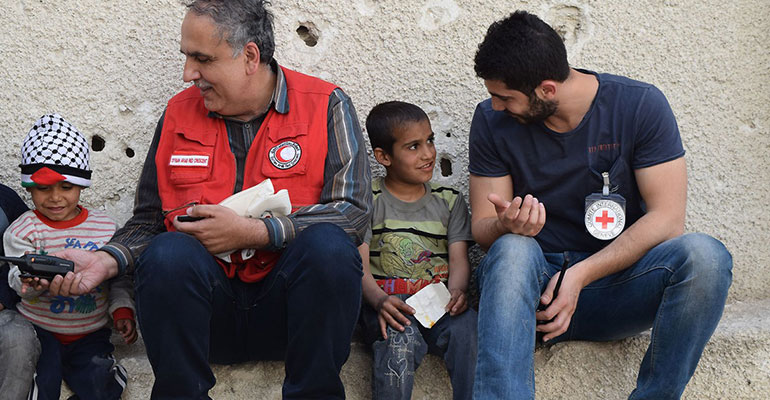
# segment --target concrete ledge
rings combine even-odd
[[[770,391],[770,300],[749,303],[738,303],[727,306],[721,322],[705,351],[698,368],[684,395],[684,399],[765,399]],[[637,369],[649,340],[649,334],[645,333],[622,341],[607,343],[573,342],[557,344],[549,348],[539,348],[536,352],[537,399],[625,399],[635,385]],[[284,372],[282,362],[255,362],[229,366],[214,366],[217,384],[210,394],[213,399],[280,399]],[[117,345],[116,356],[127,369],[130,382],[123,399],[149,399],[153,377],[141,340],[132,346]],[[349,399],[370,399],[370,373],[371,357],[362,343],[354,342],[349,360],[343,368],[343,379]],[[413,399],[451,399],[451,388],[443,363],[438,357],[428,356],[417,372]],[[63,393],[65,400],[69,393]]]

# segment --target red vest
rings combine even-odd
[[[293,209],[318,203],[323,185],[323,175],[327,150],[327,122],[329,98],[336,85],[281,67],[284,73],[288,92],[289,112],[284,115],[270,108],[249,150],[245,166],[243,188],[249,188],[270,177],[275,190],[287,189]],[[236,178],[236,163],[230,147],[225,124],[222,119],[209,117],[199,90],[193,86],[174,96],[168,103],[155,159],[159,194],[164,211],[182,208],[166,215],[165,224],[169,232],[174,230],[172,221],[175,216],[185,213],[187,203],[216,204],[233,194]],[[228,277],[233,278],[236,273],[243,282],[254,282],[262,279],[272,269],[281,252],[258,251],[256,256],[246,261],[237,262],[239,251],[232,255],[234,263],[227,264],[218,259]]]

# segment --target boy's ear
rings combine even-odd
[[[389,155],[382,148],[376,147],[373,152],[374,156],[377,161],[377,162],[386,167],[389,167],[391,164],[391,160]]]

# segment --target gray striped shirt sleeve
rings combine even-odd
[[[288,216],[268,219],[264,219],[269,235],[271,249],[279,249],[285,247],[299,232],[311,225],[323,222],[332,223],[342,228],[358,246],[361,242],[368,226],[372,200],[369,163],[360,124],[350,98],[340,89],[336,89],[330,96],[328,112],[328,147],[324,172],[324,183],[318,204],[301,208]]]

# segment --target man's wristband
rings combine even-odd
[[[117,277],[125,275],[128,265],[128,261],[125,256],[120,250],[115,247],[108,244],[96,251],[102,251],[107,253],[116,260],[117,264],[118,272]]]

